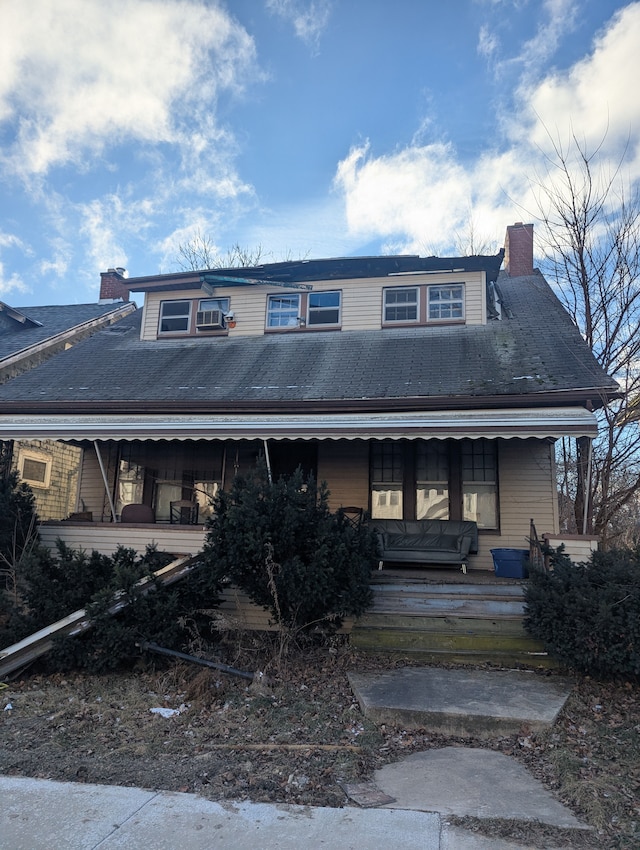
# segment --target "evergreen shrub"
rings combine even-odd
[[[230,491],[217,494],[214,515],[210,520],[204,552],[205,563],[219,580],[229,579],[256,604],[270,611],[274,621],[291,630],[307,631],[314,626],[337,627],[345,616],[359,616],[371,603],[370,574],[376,561],[377,545],[375,535],[364,522],[355,528],[340,511],[332,513],[328,506],[329,492],[324,484],[318,486],[312,476],[305,479],[300,468],[291,476],[270,482],[265,467],[259,467],[247,475],[236,476]]]
[[[532,571],[525,593],[526,611],[525,625],[530,634],[543,642],[548,652],[563,663],[581,672],[599,677],[619,677],[634,678],[640,676],[640,547],[593,553],[588,562],[575,564],[561,551],[553,553],[551,572]]]

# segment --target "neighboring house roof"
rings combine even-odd
[[[14,308],[0,301],[0,382],[26,369],[32,368],[45,358],[61,350],[67,345],[81,339],[102,326],[114,322],[136,309],[134,304],[95,303],[91,304],[41,306]]]
[[[619,390],[617,385],[601,368],[541,274],[513,278],[501,273],[498,279],[504,318],[485,324],[379,330],[298,333],[210,339],[139,340],[141,310],[0,387],[0,412],[87,412],[219,411],[272,411],[301,412],[341,410],[433,410],[573,404],[599,406]]]

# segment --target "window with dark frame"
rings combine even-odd
[[[477,522],[479,528],[498,529],[498,491],[497,442],[483,438],[475,440],[458,440],[372,441],[371,448],[370,481],[372,519],[463,519]]]

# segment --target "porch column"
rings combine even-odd
[[[115,507],[109,487],[108,480],[98,444],[98,442],[94,441],[94,447],[101,473],[112,516],[112,520],[115,524],[117,520]]]

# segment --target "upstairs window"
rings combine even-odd
[[[340,297],[341,293],[338,291],[330,291],[328,292],[310,292],[308,296],[308,310],[307,325],[311,326],[324,325],[335,325],[340,323]]]
[[[418,320],[419,300],[419,291],[418,287],[404,287],[400,288],[389,288],[384,290],[384,323],[399,322],[415,322]]]
[[[210,298],[199,300],[196,315],[196,333],[217,330],[223,330],[227,327],[225,318],[230,312],[230,298]]]
[[[268,296],[267,307],[267,329],[278,329],[293,328],[339,326],[341,319],[341,291],[311,291],[298,294],[281,294]]]
[[[455,284],[453,285],[434,285],[428,287],[428,320],[449,320],[464,319],[464,284]]]
[[[267,314],[267,328],[278,328],[295,327],[299,326],[300,310],[300,294],[288,294],[286,295],[272,295],[268,297]]]
[[[188,332],[190,327],[191,301],[179,301],[163,301],[160,305],[159,333],[173,333]]]

